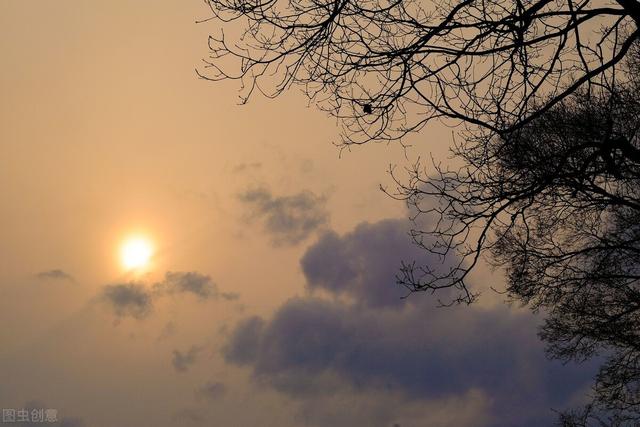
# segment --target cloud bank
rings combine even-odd
[[[549,362],[536,335],[536,319],[528,313],[516,312],[505,306],[488,309],[475,306],[436,308],[426,295],[412,295],[404,300],[394,278],[401,261],[411,259],[425,262],[425,255],[408,241],[406,222],[398,220],[387,220],[372,224],[362,224],[343,236],[330,231],[308,249],[301,262],[310,294],[304,297],[291,299],[282,305],[270,319],[252,317],[242,320],[228,338],[222,354],[227,362],[249,368],[256,383],[276,390],[301,402],[306,422],[323,426],[329,416],[333,425],[388,425],[393,422],[419,426],[427,414],[417,410],[414,419],[407,419],[402,409],[421,402],[426,408],[440,402],[457,402],[458,410],[470,416],[456,425],[535,426],[550,422],[554,418],[550,408],[562,409],[571,404],[591,382],[594,366],[566,366]],[[353,419],[354,407],[351,416],[340,416],[334,396],[348,396],[358,402],[362,415],[360,419]],[[450,412],[431,422],[444,425],[455,418]],[[370,420],[363,408],[378,407],[379,417]],[[328,298],[315,294],[320,288]],[[386,400],[397,402],[391,407]],[[353,396],[370,396],[361,399]]]

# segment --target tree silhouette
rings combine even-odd
[[[451,302],[472,302],[477,294],[467,286],[468,276],[485,253],[495,265],[507,267],[509,297],[548,314],[541,334],[552,357],[581,360],[600,353],[605,359],[595,386],[595,405],[618,413],[616,420],[640,415],[640,118],[640,2],[636,0],[468,0],[394,1],[376,0],[206,0],[221,32],[209,38],[210,57],[198,74],[209,80],[239,79],[244,103],[257,91],[271,98],[299,85],[316,105],[340,119],[344,145],[399,139],[439,117],[462,125],[463,142],[456,142],[453,151],[461,167],[435,165],[435,175],[419,162],[407,170],[408,179],[391,170],[398,186],[393,195],[407,202],[415,215],[414,241],[426,250],[456,261],[443,272],[430,265],[404,264],[397,281],[411,291],[457,290]],[[566,416],[566,424],[579,419]]]
[[[428,216],[435,227],[413,231],[414,241],[426,249],[446,256],[453,252],[461,261],[444,273],[405,264],[400,281],[412,291],[429,290],[455,286],[464,291],[459,300],[469,302],[475,297],[465,287],[465,280],[484,251],[491,251],[497,264],[510,266],[510,290],[526,302],[540,305],[536,298],[538,292],[561,282],[570,287],[578,285],[567,280],[606,276],[605,269],[595,274],[598,258],[624,252],[620,259],[630,260],[638,255],[633,247],[608,240],[619,234],[632,243],[640,202],[640,151],[637,132],[640,125],[640,55],[637,44],[618,77],[624,84],[599,85],[589,90],[581,89],[514,131],[497,135],[492,132],[467,133],[464,142],[455,145],[454,154],[463,161],[464,167],[452,170],[435,165],[436,175],[429,175],[418,162],[409,172],[408,183],[396,178],[399,197],[408,201],[417,217]],[[616,264],[604,258],[602,268],[613,269]],[[580,259],[580,270],[572,263]]]
[[[464,168],[452,170],[437,167],[438,175],[429,177],[418,166],[410,171],[411,180],[404,184],[398,180],[399,196],[407,200],[418,217],[427,216],[435,227],[412,231],[415,241],[429,251],[447,255],[453,251],[461,261],[446,272],[432,271],[430,266],[405,265],[398,280],[412,291],[433,290],[455,284],[461,291],[458,301],[470,301],[475,297],[463,283],[483,252],[489,252],[494,264],[507,267],[507,293],[514,299],[546,312],[546,319],[540,335],[547,342],[550,355],[565,360],[583,360],[600,353],[606,360],[599,373],[595,389],[598,404],[618,411],[640,413],[640,78],[640,56],[636,49],[627,64],[625,85],[601,86],[588,92],[578,91],[512,133],[480,135],[457,146],[456,154],[464,160]]]

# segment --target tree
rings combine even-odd
[[[219,35],[210,37],[211,56],[199,74],[209,80],[240,79],[243,102],[257,91],[272,97],[294,86],[301,86],[310,99],[342,121],[344,145],[399,139],[438,117],[461,124],[463,140],[452,150],[463,166],[453,169],[435,164],[435,176],[419,163],[408,170],[408,180],[397,177],[397,197],[411,205],[417,225],[411,236],[423,249],[456,261],[446,270],[406,263],[397,279],[412,292],[458,289],[453,301],[471,303],[477,295],[467,285],[468,277],[483,255],[507,270],[509,297],[548,314],[541,335],[553,357],[581,360],[602,352],[606,360],[595,383],[596,404],[621,414],[618,419],[640,416],[640,111],[640,2],[636,0],[462,0],[405,1],[397,0],[207,0],[216,21],[226,23]]]
[[[636,45],[626,65],[624,84],[577,91],[516,131],[501,135],[479,135],[457,146],[455,152],[464,162],[464,168],[453,170],[438,168],[438,175],[429,177],[418,166],[410,171],[411,178],[406,185],[398,181],[400,197],[406,199],[418,216],[430,216],[436,227],[413,231],[413,238],[426,249],[446,255],[450,250],[461,256],[461,262],[442,275],[426,266],[405,265],[399,280],[412,291],[435,289],[465,278],[484,251],[490,252],[493,263],[507,269],[507,291],[513,299],[545,312],[546,319],[540,335],[547,342],[550,355],[565,360],[584,360],[600,353],[605,361],[598,375],[595,390],[597,404],[626,416],[633,412],[640,419],[640,55]],[[473,299],[474,295],[465,292],[459,298],[463,300]]]

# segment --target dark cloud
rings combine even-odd
[[[214,400],[219,399],[227,393],[227,388],[225,384],[220,382],[214,382],[212,381],[207,383],[198,389],[196,393],[198,396],[203,397],[207,399]]]
[[[37,273],[36,277],[41,280],[64,280],[74,282],[75,280],[73,276],[60,269],[54,269],[50,270]]]
[[[269,322],[254,318],[241,324],[232,335],[224,353],[225,359],[230,362],[251,367],[254,379],[292,397],[313,400],[318,395],[326,395],[346,387],[356,390],[398,391],[415,399],[430,400],[465,394],[475,389],[483,391],[495,401],[494,411],[505,420],[503,425],[538,425],[551,417],[550,407],[564,408],[574,393],[591,383],[593,370],[547,362],[536,336],[530,315],[515,315],[506,308],[485,310],[469,307],[445,309],[416,305],[400,310],[373,310],[333,301],[306,298],[291,300],[281,307]],[[324,377],[340,379],[345,385],[323,382]]]
[[[261,347],[261,340],[266,321],[260,318],[256,316],[240,321],[233,334],[230,340],[223,350],[226,359],[239,364],[249,364],[255,362]]]
[[[103,288],[102,298],[111,304],[116,314],[121,317],[129,316],[141,319],[151,312],[154,299],[160,298],[166,295],[187,294],[194,294],[199,300],[220,299],[230,301],[239,299],[238,293],[221,292],[209,276],[196,272],[166,272],[164,279],[152,285],[148,285],[144,283],[131,283],[108,285]]]
[[[406,299],[401,298],[407,294],[405,289],[396,284],[395,277],[403,261],[411,261],[418,260],[423,263],[433,263],[438,261],[429,257],[415,245],[410,244],[409,227],[406,221],[390,219],[371,224],[364,223],[357,226],[354,231],[341,236],[333,232],[327,232],[315,244],[310,247],[302,258],[301,263],[309,288],[314,289],[324,289],[332,293],[349,295],[359,303],[375,307],[400,306],[406,303]]]
[[[120,317],[130,316],[135,318],[140,319],[146,316],[151,312],[152,306],[152,295],[144,285],[136,283],[121,284],[108,285],[103,288],[102,297],[111,304],[116,315]]]
[[[265,229],[272,237],[272,242],[276,245],[288,244],[294,245],[306,239],[314,232],[328,223],[329,215],[325,207],[325,198],[316,196],[311,192],[305,191],[289,196],[274,196],[268,189],[261,188],[247,191],[240,195],[240,200],[253,210],[247,217],[251,219],[258,218],[263,220]]]
[[[202,348],[198,346],[193,346],[185,352],[182,352],[178,350],[173,351],[172,365],[177,372],[186,372],[189,368],[192,365],[196,362],[198,354],[202,351]]]
[[[222,354],[228,362],[249,367],[256,381],[312,405],[316,400],[349,390],[359,394],[374,390],[378,393],[401,393],[407,400],[429,402],[463,396],[478,390],[492,401],[490,411],[497,418],[489,424],[496,426],[532,426],[547,422],[553,417],[550,407],[562,408],[593,379],[594,366],[579,367],[549,362],[536,335],[536,319],[530,313],[517,313],[505,306],[488,309],[475,306],[436,308],[425,295],[413,295],[406,300],[399,300],[400,292],[393,279],[401,258],[421,255],[409,242],[404,221],[388,220],[373,224],[363,224],[344,236],[329,232],[307,251],[301,263],[310,289],[323,289],[334,295],[345,295],[349,297],[329,300],[311,296],[289,300],[279,308],[269,321],[256,317],[242,321],[230,335]]]
[[[287,373],[311,377],[329,370],[334,371],[353,385],[398,387],[413,395],[423,397],[438,397],[476,387],[507,390],[516,385],[526,384],[529,378],[520,368],[536,361],[541,369],[546,364],[529,315],[515,314],[503,307],[491,310],[462,307],[447,309],[413,306],[401,311],[361,309],[350,304],[311,298],[291,299],[281,307],[269,323],[255,317],[240,324],[233,335],[225,351],[226,359],[235,363],[252,365],[256,376],[271,380],[276,388],[296,394],[305,392],[287,378]],[[560,384],[554,384],[548,392],[559,391]]]
[[[217,295],[216,285],[212,281],[210,277],[196,272],[166,272],[164,281],[157,285],[160,290],[171,294],[178,293],[191,293],[201,299],[207,299],[213,295]]]

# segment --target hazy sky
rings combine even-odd
[[[402,299],[393,279],[402,259],[434,262],[409,243],[405,207],[377,189],[391,182],[386,172],[390,164],[404,165],[431,151],[444,160],[452,130],[434,125],[408,141],[416,145],[406,152],[397,145],[371,145],[339,155],[337,122],[311,107],[295,90],[276,100],[255,99],[240,107],[235,82],[215,84],[199,80],[193,70],[207,54],[206,37],[215,27],[194,22],[208,15],[202,2],[154,1],[0,1],[0,9],[0,281],[0,408],[57,408],[59,425],[98,427],[157,426],[536,426],[554,419],[552,410],[580,404],[591,382],[593,367],[549,363],[536,336],[536,317],[500,302],[500,297],[487,291],[479,305],[438,310],[425,294]],[[155,248],[150,266],[142,271],[125,271],[119,257],[121,245],[132,235],[144,235]],[[484,270],[473,279],[477,289],[499,284],[499,275]]]

